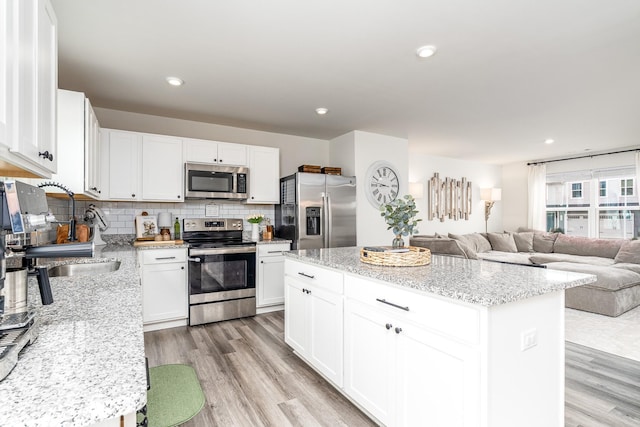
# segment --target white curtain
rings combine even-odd
[[[546,164],[534,164],[529,166],[528,175],[528,228],[536,230],[546,230]]]

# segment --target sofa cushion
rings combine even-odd
[[[596,289],[615,291],[637,285],[640,285],[640,274],[631,271],[610,266],[602,266],[586,264],[580,264],[565,262],[555,262],[546,264],[548,269],[589,274],[593,274],[597,276],[597,281],[583,286]]]
[[[558,253],[589,256],[595,256],[611,258],[615,258],[623,242],[622,240],[612,239],[599,239],[566,235],[560,234],[555,241],[553,248],[553,252]]]
[[[545,253],[549,253],[553,252],[554,243],[559,233],[545,233],[534,233],[533,242],[533,248],[534,252]]]
[[[611,267],[617,268],[624,269],[640,274],[640,264],[630,263],[616,263]]]
[[[507,233],[488,233],[487,236],[492,248],[492,250],[497,251],[506,252],[510,252],[514,253],[518,251],[514,238],[511,234]]]
[[[496,251],[487,251],[489,252],[478,253],[477,258],[482,260],[491,261],[514,264],[530,265],[532,264],[529,258],[531,254],[527,253],[516,253]]]
[[[640,240],[630,240],[628,241],[624,241],[614,259],[615,263],[625,263],[640,264]]]
[[[533,244],[534,232],[514,232],[513,236],[518,252],[533,252]]]
[[[568,262],[580,264],[588,264],[604,266],[610,266],[614,265],[614,261],[609,258],[585,256],[557,253],[550,253],[548,254],[536,254],[530,255],[530,261],[534,264],[544,264],[556,262]]]
[[[456,240],[460,241],[476,252],[486,252],[492,249],[490,242],[482,235],[478,233],[471,233],[463,235],[458,235],[449,233],[449,237]]]

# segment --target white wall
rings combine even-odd
[[[380,215],[380,211],[372,206],[366,197],[364,180],[368,169],[375,161],[385,160],[394,165],[399,174],[400,186],[400,195],[407,194],[408,182],[408,141],[405,139],[359,131],[353,131],[331,140],[330,160],[331,164],[343,168],[343,175],[355,175],[357,179],[357,246],[374,245],[390,245],[394,237],[391,231],[387,230],[384,220]]]
[[[419,225],[419,234],[433,234],[437,232],[441,234],[454,233],[459,234],[485,231],[484,204],[480,199],[480,188],[502,188],[501,166],[427,155],[423,153],[410,152],[409,157],[409,181],[422,183],[424,188],[424,194],[422,198],[415,201],[420,212],[419,217],[423,220]],[[427,196],[428,186],[427,181],[437,172],[441,178],[449,177],[459,180],[463,177],[472,182],[472,211],[469,220],[457,220],[447,219],[443,222],[437,219],[431,221],[427,220]],[[506,197],[503,189],[502,200],[495,203],[488,222],[488,232],[503,232],[502,218],[503,204]]]
[[[324,166],[329,166],[329,142],[325,140],[288,135],[193,121],[142,114],[101,108],[94,108],[95,112],[102,127],[124,130],[203,139],[252,145],[275,147],[280,148],[280,177],[297,172],[297,167],[303,164],[312,164]]]
[[[521,227],[527,227],[528,209],[528,168],[526,163],[513,163],[502,166],[502,217],[504,229],[508,231],[514,231]]]

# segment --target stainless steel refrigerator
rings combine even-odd
[[[275,236],[292,240],[292,250],[305,249],[356,246],[356,177],[299,172],[280,179],[280,200],[281,204],[276,206],[275,215]]]

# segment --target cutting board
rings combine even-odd
[[[167,246],[180,245],[184,243],[183,240],[174,240],[164,241],[146,240],[142,241],[136,240],[133,244],[134,247],[153,246]]]

